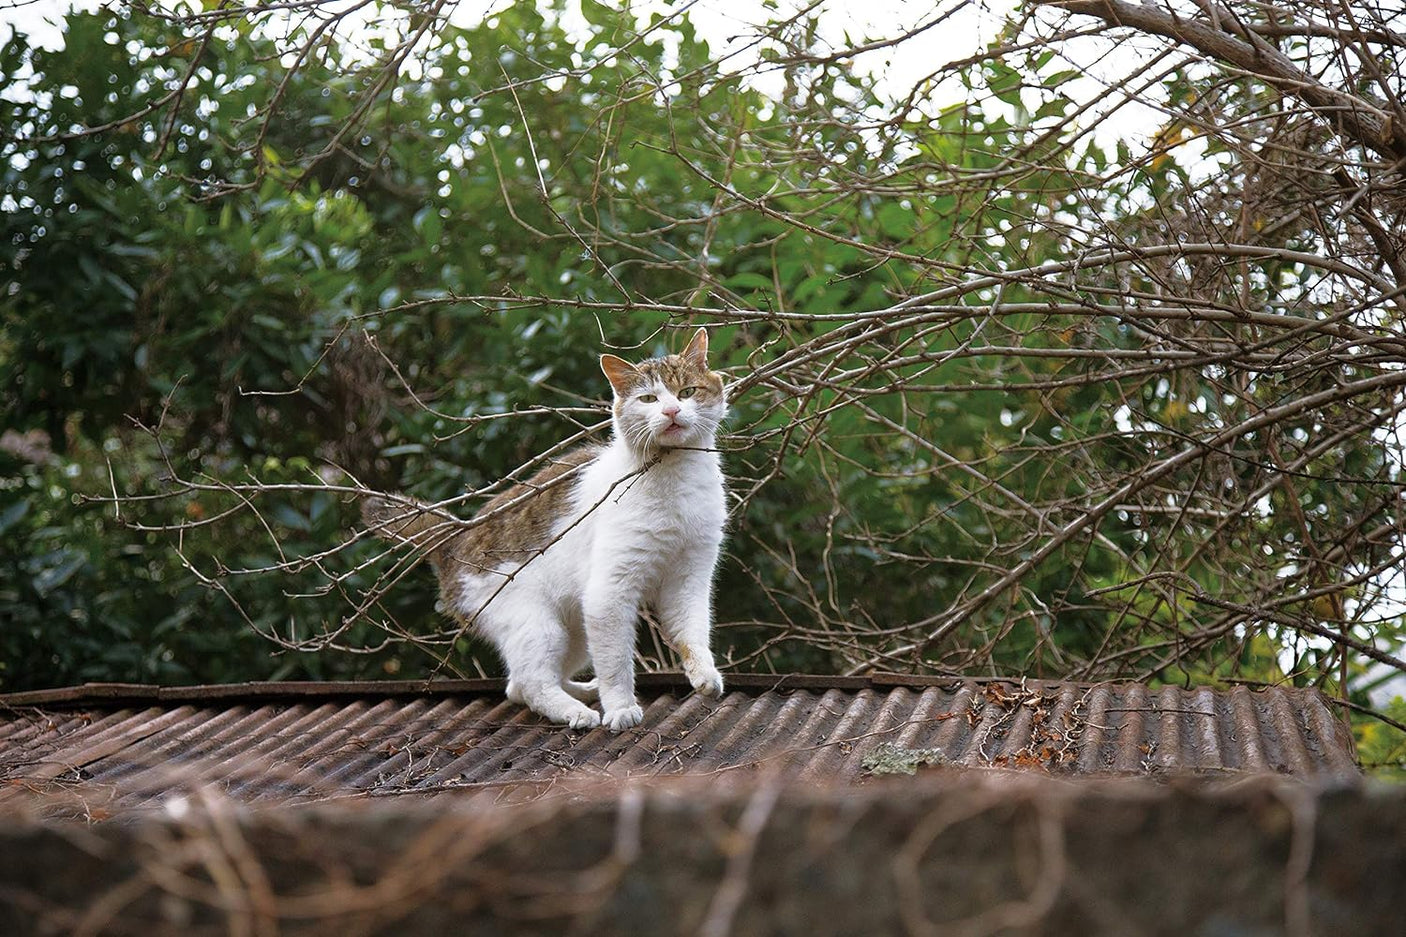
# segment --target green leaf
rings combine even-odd
[[[442,232],[442,223],[438,208],[428,205],[416,212],[412,220],[412,227],[428,243],[438,243]]]
[[[28,498],[22,498],[5,507],[0,513],[0,535],[4,534],[27,514],[30,508],[30,502]]]
[[[284,526],[292,529],[307,532],[312,529],[312,525],[307,516],[297,510],[289,504],[280,502],[274,505],[270,514],[275,521]]]
[[[52,565],[45,566],[33,580],[33,588],[42,597],[47,596],[70,580],[75,573],[84,566],[87,561],[86,556],[76,551],[64,550],[57,555],[56,560]]]
[[[770,290],[775,287],[770,277],[761,274],[748,271],[744,271],[727,276],[724,281],[725,285],[732,289],[739,291],[758,290]]]

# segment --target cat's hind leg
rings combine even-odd
[[[540,715],[554,722],[567,725],[574,729],[591,729],[601,724],[601,714],[564,688],[564,675],[570,650],[570,642],[563,628],[548,613],[526,615],[523,609],[517,608],[512,611],[519,621],[496,642],[509,672],[507,696],[510,701],[523,704]]]
[[[524,681],[519,684],[522,702],[533,711],[554,722],[566,725],[573,729],[590,729],[601,725],[601,714],[565,690],[562,685],[558,684]]]

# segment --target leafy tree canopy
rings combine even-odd
[[[719,584],[719,644],[738,670],[923,670],[1162,680],[1320,683],[1359,708],[1379,675],[1402,670],[1400,465],[1402,256],[1400,31],[1365,7],[1273,13],[1248,7],[1222,22],[1190,6],[1180,26],[1146,5],[1025,3],[986,46],[897,91],[874,57],[931,45],[965,4],[938,4],[882,36],[833,38],[826,7],[775,13],[729,56],[707,45],[683,8],[641,14],[601,3],[513,4],[480,22],[461,21],[439,0],[384,5],[357,29],[346,6],[319,2],[291,14],[216,4],[69,13],[58,52],[13,35],[0,51],[3,259],[10,283],[0,298],[0,381],[8,390],[0,463],[0,687],[18,688],[93,679],[180,681],[495,672],[496,660],[434,613],[431,578],[361,535],[356,491],[401,489],[469,513],[503,477],[519,477],[561,442],[600,431],[605,409],[596,353],[658,354],[701,323],[732,383],[733,534]],[[646,664],[672,666],[668,650],[645,640]],[[1391,763],[1393,740],[1371,737]]]

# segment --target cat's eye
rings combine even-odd
[[[698,389],[697,387],[690,386],[682,389],[676,394],[679,399],[687,399],[693,396]]]
[[[657,401],[657,396],[652,394],[643,394],[638,397],[638,401],[645,403],[653,403]]]

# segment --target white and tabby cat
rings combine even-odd
[[[572,451],[488,502],[479,512],[480,522],[467,529],[448,514],[398,497],[370,498],[362,512],[372,531],[395,540],[408,540],[427,552],[439,577],[441,607],[494,644],[508,669],[507,696],[551,720],[582,730],[603,723],[616,732],[639,724],[644,716],[634,694],[633,658],[638,611],[646,604],[655,611],[664,635],[679,654],[692,687],[707,696],[721,695],[724,685],[711,653],[712,585],[726,518],[723,477],[714,439],[726,410],[723,379],[707,367],[707,332],[700,328],[682,353],[633,364],[607,353],[600,364],[614,391],[613,437],[608,447],[585,446]],[[589,662],[596,678],[588,683],[572,680]],[[599,699],[604,716],[586,704]]]

